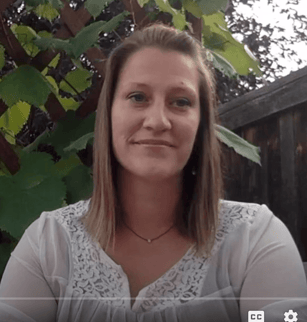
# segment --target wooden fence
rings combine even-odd
[[[265,204],[283,221],[290,231],[300,251],[303,261],[307,261],[307,67],[306,67],[258,90],[252,92],[219,107],[220,118],[222,125],[232,130],[250,142],[260,147],[262,167],[240,156],[225,146],[224,168],[226,193],[227,199]]]

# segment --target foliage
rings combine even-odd
[[[4,67],[5,63],[5,57],[4,55],[5,49],[1,44],[0,47],[0,69],[2,69]]]
[[[289,67],[281,60],[286,57],[297,65],[297,69],[306,66],[307,60],[303,61],[303,57],[298,57],[294,45],[301,42],[307,42],[307,36],[306,32],[307,26],[307,17],[306,12],[299,12],[296,6],[305,0],[288,1],[286,5],[277,0],[268,0],[266,5],[268,9],[279,13],[281,18],[286,17],[293,30],[293,35],[289,37],[287,27],[274,23],[264,25],[246,13],[238,13],[238,8],[246,8],[246,11],[251,11],[253,7],[258,4],[261,0],[229,0],[229,4],[225,13],[227,23],[232,34],[242,41],[245,46],[251,50],[253,54],[261,64],[262,76],[252,74],[246,75],[241,75],[235,79],[224,73],[217,71],[217,75],[218,93],[220,101],[224,103],[243,95],[248,92],[255,90],[285,75],[284,70]]]
[[[10,107],[20,101],[26,102],[35,106],[38,107],[45,104],[49,95],[51,91],[51,86],[49,83],[41,74],[37,69],[28,65],[24,65],[19,67],[9,74],[4,77],[3,78],[0,84],[0,96],[7,106]]]
[[[95,22],[88,26],[83,28],[76,36],[71,38],[68,40],[55,39],[55,38],[38,37],[34,42],[41,50],[47,50],[51,48],[55,50],[60,50],[64,51],[71,57],[77,59],[89,48],[93,46],[96,42],[101,31],[102,32],[109,32],[116,28],[120,22],[124,19],[125,16],[129,15],[129,13],[125,11],[112,19],[108,22],[102,21]]]
[[[37,218],[37,214],[45,210],[51,210],[55,207],[61,207],[65,197],[66,189],[61,179],[54,170],[54,164],[50,155],[46,153],[27,153],[20,151],[21,168],[18,173],[13,176],[0,176],[0,183],[1,212],[0,221],[0,225],[2,229],[8,232],[14,237],[19,239],[28,225]]]
[[[31,152],[35,150],[39,144],[45,144],[52,145],[59,156],[63,157],[67,156],[67,152],[72,153],[83,149],[93,136],[95,117],[93,113],[89,115],[86,119],[82,119],[75,117],[75,111],[67,111],[65,118],[61,119],[57,124],[56,129],[50,132],[48,131],[45,132],[40,136],[30,145],[25,148],[24,147],[24,151]]]
[[[234,148],[235,151],[239,154],[243,156],[244,156],[252,161],[261,165],[259,153],[260,152],[259,147],[254,146],[250,144],[235,134],[231,131],[221,126],[217,125],[216,133],[219,139],[230,147]]]
[[[127,37],[130,31],[121,26],[131,24],[127,12],[115,1],[87,0],[84,4],[93,19],[74,37],[64,40],[55,38],[54,34],[59,27],[59,17],[63,3],[59,0],[25,0],[26,7],[22,5],[22,12],[14,5],[6,11],[6,18],[13,32],[28,55],[34,58],[43,50],[52,50],[58,53],[42,72],[27,64],[17,67],[12,59],[5,54],[4,47],[0,44],[0,98],[9,108],[0,118],[0,128],[20,159],[20,169],[15,175],[11,175],[0,161],[0,229],[14,241],[19,239],[27,226],[37,218],[41,212],[54,209],[90,197],[92,190],[92,175],[90,155],[92,151],[95,113],[84,119],[78,119],[74,113],[97,83],[99,76],[84,54],[89,48],[103,44],[108,34],[116,35],[117,41],[113,41],[113,47],[121,40],[117,32]],[[202,42],[211,52],[210,57],[214,66],[230,77],[235,78],[240,74],[248,74],[251,68],[258,76],[260,72],[257,61],[248,55],[242,44],[233,38],[227,26],[224,12],[227,4],[227,0],[218,0],[214,2],[210,0],[185,0],[174,6],[174,1],[160,0],[140,1],[140,5],[147,11],[151,11],[153,19],[162,12],[166,13],[177,29],[184,30],[190,27],[186,19],[187,14],[193,14],[203,19]],[[237,152],[257,162],[260,160],[255,155],[255,148],[226,129],[217,127],[218,137],[225,143],[236,148]],[[54,94],[65,110],[67,116],[53,125],[46,111],[45,105],[50,93]],[[10,244],[1,243],[1,237],[5,234],[0,232],[0,247],[7,249],[3,252],[8,256]],[[102,50],[106,53],[113,49],[108,40],[108,46],[103,46]],[[38,128],[33,132],[34,127]]]
[[[209,16],[202,16],[205,31],[203,36],[204,40],[205,46],[213,51],[213,54],[222,56],[226,61],[230,62],[233,67],[237,73],[243,75],[247,75],[251,69],[259,76],[262,74],[258,66],[258,62],[247,54],[244,48],[244,45],[235,40],[231,34],[228,30],[226,21],[225,20],[225,16],[222,12],[218,12]],[[228,76],[232,76],[230,73]]]
[[[12,144],[15,144],[15,137],[22,129],[23,125],[27,122],[30,112],[31,107],[28,103],[19,101],[19,102],[14,105],[6,111],[0,119],[0,128],[5,129],[5,137],[8,142]]]
[[[109,4],[110,0],[102,0],[104,1],[98,0],[89,0],[85,2],[85,7],[91,15],[95,18],[97,18],[104,8]]]
[[[51,21],[57,17],[59,16],[59,11],[54,7],[53,7],[51,3],[46,3],[48,4],[41,4],[36,7],[34,11],[38,17],[46,18],[47,20]]]

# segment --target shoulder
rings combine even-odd
[[[238,202],[236,201],[222,200],[220,201],[219,224],[219,230],[225,234],[229,234],[231,232],[235,230],[244,230],[250,233],[259,232],[266,229],[273,223],[274,225],[282,223],[272,212],[266,205],[262,205],[254,203]]]
[[[230,217],[248,221],[252,220],[259,211],[259,210],[264,206],[256,203],[250,203],[234,201],[226,200],[220,200],[220,217],[222,218],[226,217]]]
[[[252,223],[260,216],[265,216],[268,218],[274,216],[273,214],[266,205],[262,205],[255,203],[240,202],[236,201],[224,200],[220,200],[220,220],[230,220],[238,222],[238,223],[243,222],[247,222]]]
[[[71,231],[77,230],[78,226],[81,226],[80,218],[88,211],[90,200],[82,200],[72,204],[50,211],[45,211],[41,213],[40,217],[31,224],[26,230],[27,234],[36,238],[38,243],[42,236],[55,235],[53,234],[61,235],[65,234],[71,235]]]
[[[43,216],[47,218],[50,218],[55,220],[62,225],[65,226],[69,225],[73,221],[79,220],[88,210],[89,208],[90,199],[86,200],[82,200],[77,202],[55,210],[51,211],[47,211],[43,212],[41,216]]]
[[[254,203],[249,203],[223,200],[220,203],[219,223],[217,235],[217,239],[223,240],[227,239],[227,243],[236,245],[239,242],[248,244],[250,248],[262,242],[265,244],[272,242],[277,243],[275,242],[285,243],[286,240],[291,243],[292,237],[286,225],[277,217],[273,213],[267,206]]]

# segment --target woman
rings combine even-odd
[[[307,288],[302,261],[291,235],[283,223],[264,206],[222,200],[222,186],[219,147],[214,130],[216,108],[215,89],[210,69],[203,60],[206,56],[198,42],[186,33],[160,24],[155,24],[135,33],[114,50],[108,60],[105,79],[97,112],[94,149],[94,191],[91,199],[51,212],[44,212],[27,230],[13,253],[5,271],[0,289],[0,311],[7,321],[102,321],[109,322],[156,321],[179,322],[192,321],[247,321],[250,309],[265,311],[265,321],[283,320],[285,310],[295,309],[301,321],[307,321],[306,307]]]

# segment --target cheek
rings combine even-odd
[[[114,102],[111,112],[112,134],[113,132],[114,138],[117,138],[123,130],[125,128],[125,124],[127,124],[126,117],[125,109],[121,108],[119,103]]]
[[[121,134],[123,123],[121,115],[116,107],[117,106],[113,106],[111,114],[112,135],[112,144],[114,153],[117,159],[120,153],[121,149]]]
[[[130,116],[122,110],[118,111],[116,108],[112,113],[112,138],[113,148],[116,155],[120,155],[126,152],[127,147],[129,147],[129,142],[132,138],[133,130],[133,123]]]
[[[184,144],[188,149],[188,147],[192,148],[194,145],[195,139],[196,137],[199,124],[198,120],[196,119],[192,119],[191,121],[187,120],[187,122],[183,123],[178,129],[177,134],[180,139],[180,141],[184,143]]]

